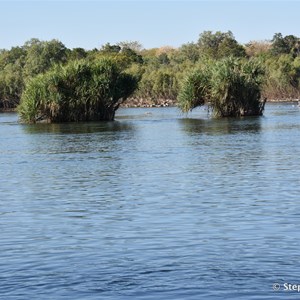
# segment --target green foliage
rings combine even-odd
[[[262,114],[264,107],[264,102],[261,102],[261,88],[263,71],[259,65],[254,61],[245,61],[229,58],[217,62],[212,70],[211,85],[211,105],[216,116],[224,117],[231,116],[260,115]]]
[[[263,71],[257,62],[250,60],[243,60],[231,57],[217,61],[211,61],[208,66],[195,70],[189,74],[183,83],[178,99],[179,107],[185,112],[189,111],[198,106],[208,103],[212,108],[215,116],[223,117],[234,116],[257,115],[261,115],[264,107],[264,102],[260,102],[261,94],[261,88]]]
[[[140,43],[135,41],[126,41],[112,45],[108,43],[103,45],[101,49],[86,50],[82,48],[67,49],[59,40],[43,41],[32,39],[20,47],[14,47],[9,50],[0,50],[0,110],[14,108],[18,105],[25,86],[36,76],[46,73],[57,65],[62,65],[79,60],[83,60],[92,64],[96,64],[103,60],[110,60],[120,68],[140,80],[139,88],[133,96],[137,100],[159,104],[160,101],[169,99],[174,100],[178,97],[179,84],[188,72],[185,81],[190,82],[190,88],[186,87],[186,94],[192,93],[193,80],[200,80],[206,82],[204,78],[210,78],[215,67],[213,60],[221,61],[225,58],[231,57],[240,58],[244,60],[256,60],[265,71],[265,80],[262,86],[262,95],[272,99],[300,98],[300,71],[299,67],[300,51],[300,39],[292,35],[283,36],[279,33],[275,34],[272,41],[252,41],[244,46],[238,43],[231,32],[219,32],[205,31],[199,35],[199,41],[184,44],[178,48],[167,46],[149,49],[144,49]],[[197,99],[200,91],[193,91],[197,96],[191,106],[198,105],[202,100]],[[196,65],[199,73],[196,77],[191,74]],[[183,110],[188,110],[188,105],[183,105]]]
[[[225,33],[218,31],[215,34],[210,31],[205,31],[199,36],[198,44],[201,54],[210,57],[217,59],[230,56],[239,57],[245,57],[246,55],[244,47],[239,44],[235,39],[231,31],[225,32]]]
[[[91,58],[96,60],[100,59],[105,58],[113,59],[114,60],[124,68],[130,67],[130,65],[135,63],[142,64],[143,64],[143,59],[141,55],[139,54],[134,50],[130,48],[124,47],[122,47],[118,45],[110,45],[110,43],[107,43],[101,47],[100,51],[96,52],[95,52],[90,56]]]
[[[23,73],[23,69],[25,62],[26,56],[26,52],[23,48],[19,47],[13,47],[10,51],[4,50],[0,52],[0,109],[10,109],[14,108],[18,104],[24,85]]]
[[[52,70],[44,74],[39,75],[29,81],[23,94],[21,103],[18,109],[22,122],[33,123],[43,120],[50,122],[86,121],[97,120],[113,120],[116,111],[121,103],[125,101],[127,97],[131,95],[136,87],[138,81],[133,76],[125,73],[118,67],[116,63],[108,59],[104,59],[97,62],[77,61],[72,62],[65,66],[58,65]]]
[[[86,50],[85,52],[85,49],[79,47],[77,48],[73,48],[72,50],[68,50],[67,53],[67,57],[68,61],[78,60],[86,58],[88,54]]]
[[[159,64],[163,65],[167,65],[170,64],[170,59],[168,57],[167,53],[164,52],[162,53],[158,56],[158,60]]]
[[[273,55],[290,54],[292,54],[294,57],[299,55],[300,53],[300,39],[293,35],[288,35],[284,37],[283,37],[281,33],[275,33],[273,37],[272,42],[272,46],[271,51]]]
[[[100,51],[102,52],[111,54],[112,53],[119,53],[121,51],[121,47],[118,45],[112,45],[109,43],[107,43],[101,47]]]
[[[154,100],[158,99],[176,99],[178,91],[179,85],[178,80],[176,75],[171,68],[160,68],[159,70],[153,70],[147,69],[143,75],[141,80],[139,84],[139,88],[135,94],[136,97],[150,99]]]
[[[122,48],[121,53],[122,55],[128,59],[130,63],[134,63],[143,64],[143,60],[142,56],[138,54],[133,50],[130,48]]]
[[[198,45],[194,43],[186,43],[188,44],[184,44],[178,49],[178,53],[176,53],[176,58],[175,58],[177,62],[183,62],[187,60],[193,63],[195,63],[199,60],[200,56],[200,50]]]
[[[186,113],[191,110],[199,106],[201,106],[210,101],[210,94],[211,74],[211,70],[203,65],[200,65],[199,67],[193,70],[189,73],[185,77],[182,82],[180,90],[178,97],[178,106],[182,111]]]
[[[67,49],[64,44],[57,40],[45,41],[40,41],[37,39],[33,39],[25,43],[25,48],[27,52],[26,60],[24,68],[24,75],[26,78],[30,78],[42,73],[46,72],[48,70],[54,65],[58,63],[62,63],[66,62],[67,58]]]
[[[137,41],[122,41],[124,42],[119,42],[117,45],[121,47],[121,49],[128,48],[126,49],[130,49],[137,53],[140,53],[142,51],[143,47],[141,43]]]
[[[23,67],[24,65],[27,53],[27,51],[22,47],[12,47],[11,50],[0,50],[0,68],[3,69],[6,65],[11,64],[17,64]]]
[[[31,39],[30,41],[26,42],[24,46],[20,47],[13,47],[10,51],[5,50],[0,52],[0,108],[4,109],[15,108],[18,104],[27,80],[37,75],[45,72],[58,63],[63,63],[66,61],[67,53],[67,48],[60,42],[56,40],[52,40],[48,42],[44,42],[37,39]]]
[[[275,58],[273,56],[266,61],[266,68],[267,72],[266,77],[266,82],[264,92],[268,98],[299,98],[300,78],[300,57],[293,58],[293,56],[289,54],[285,54]]]

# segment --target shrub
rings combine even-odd
[[[137,79],[133,76],[125,73],[118,67],[116,63],[108,59],[102,59],[97,62],[88,62],[84,60],[71,62],[65,66],[57,66],[49,72],[39,75],[28,82],[23,93],[20,106],[18,108],[21,120],[28,123],[34,123],[38,121],[45,120],[49,122],[95,121],[102,120],[113,120],[116,111],[121,103],[125,101],[128,96],[132,94],[137,85]]]
[[[210,61],[208,65],[194,71],[188,75],[183,83],[178,99],[179,107],[185,112],[189,111],[198,106],[208,103],[212,108],[215,116],[223,117],[232,116],[261,115],[263,111],[265,101],[261,101],[261,88],[263,71],[257,62],[250,60],[244,60],[230,57],[217,61]]]

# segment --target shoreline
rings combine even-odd
[[[140,99],[132,98],[134,99],[129,99],[125,102],[120,105],[120,108],[151,108],[170,107],[176,107],[176,100],[168,99],[164,99],[148,100]],[[299,103],[300,105],[300,99],[270,99],[265,102],[268,103]],[[9,113],[9,112],[13,113],[17,112],[17,108],[0,108],[0,113]]]

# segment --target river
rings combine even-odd
[[[115,122],[66,124],[43,124],[29,125],[19,124],[15,113],[0,114],[0,293],[0,299],[57,299],[244,299],[299,299],[300,295],[297,291],[289,290],[287,284],[300,284],[300,108],[290,103],[266,104],[265,116],[236,119],[211,119],[205,109],[198,109],[188,115],[183,115],[175,108],[125,108],[118,111]]]

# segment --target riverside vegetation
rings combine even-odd
[[[0,51],[0,110],[18,109],[21,119],[26,122],[35,122],[41,120],[53,122],[95,120],[113,120],[116,109],[126,101],[127,105],[138,106],[172,105],[177,104],[184,112],[209,102],[216,116],[262,115],[264,103],[261,99],[299,99],[300,83],[300,39],[293,35],[284,36],[277,32],[270,41],[252,41],[245,45],[239,44],[231,32],[216,32],[206,31],[201,33],[197,42],[187,43],[176,49],[168,46],[144,50],[138,42],[122,42],[116,45],[105,44],[99,49],[87,50],[80,48],[69,49],[59,40],[43,41],[32,39],[22,46]]]
[[[214,115],[220,117],[242,116],[261,115],[264,109],[265,101],[261,101],[261,88],[263,71],[257,63],[251,60],[243,60],[230,58],[211,62],[202,65],[198,68],[188,74],[183,82],[178,99],[178,104],[182,111],[187,112],[198,106],[208,103],[212,107]]]
[[[129,74],[122,72],[114,61],[107,59],[102,59],[96,62],[80,61],[72,61],[65,66],[58,65],[54,69],[43,74],[38,75],[30,80],[27,85],[21,98],[21,103],[18,109],[21,119],[26,122],[33,123],[39,120],[45,120],[53,122],[88,121],[108,120],[113,120],[115,112],[118,108],[135,89],[137,82],[136,78]]]

